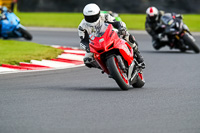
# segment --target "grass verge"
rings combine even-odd
[[[29,26],[48,27],[62,27],[73,28],[77,28],[83,18],[83,17],[82,13],[51,13],[53,12],[48,13],[44,13],[40,12],[34,13],[16,12],[16,15],[21,19],[21,23],[25,26]],[[144,14],[120,14],[120,16],[124,22],[125,22],[128,28],[128,29],[137,30],[144,30],[145,28],[145,21],[146,15]],[[187,24],[191,31],[200,31],[200,24],[199,26],[200,20],[200,14],[184,14],[184,22]]]
[[[29,62],[34,59],[36,60],[49,59],[55,58],[60,54],[64,51],[63,50],[57,49],[50,46],[42,45],[36,43],[30,42],[26,42],[10,40],[0,40],[0,65],[3,64],[7,64],[16,65],[20,63],[18,62]]]

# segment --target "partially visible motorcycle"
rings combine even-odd
[[[109,14],[115,18],[117,22],[118,21],[122,21],[122,20],[119,15],[118,13],[110,11],[101,11],[102,14]]]
[[[163,29],[163,32],[159,34],[160,38],[164,40],[165,37],[168,38],[164,41],[167,41],[169,46],[172,50],[172,48],[178,49],[182,52],[184,52],[187,50],[192,50],[196,53],[199,53],[200,51],[199,47],[198,46],[195,42],[195,40],[186,24],[183,23],[182,18],[177,18],[174,13],[174,16],[173,13],[167,13],[161,17],[161,23],[158,27],[157,29],[159,28]]]
[[[143,69],[140,65],[134,58],[134,53],[132,49],[128,43],[124,40],[119,37],[118,33],[114,30],[112,25],[110,24],[104,27],[106,27],[104,31],[103,29],[104,32],[94,33],[96,34],[90,34],[90,41],[89,45],[91,54],[92,53],[94,53],[94,58],[96,62],[96,67],[102,70],[102,73],[106,72],[109,76],[111,78],[113,78],[121,89],[122,90],[127,90],[131,87],[129,86],[140,88],[144,86],[145,82],[143,76]]]
[[[108,14],[113,17],[114,17],[116,21],[120,21],[123,26],[126,27],[127,31],[128,29],[126,25],[122,20],[119,14],[115,12],[111,11],[102,11],[99,13],[104,14]]]
[[[27,40],[32,40],[32,35],[28,32],[24,26],[20,24],[20,19],[12,12],[6,12],[8,13],[3,13],[1,17],[1,35],[4,39],[13,38],[23,37]]]

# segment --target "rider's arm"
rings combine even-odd
[[[122,29],[126,30],[126,28],[125,24],[122,24],[124,23],[119,21],[116,21],[112,22],[106,22],[113,25],[113,27],[119,30]]]
[[[81,49],[86,50],[86,52],[90,52],[89,49],[89,36],[87,30],[83,29],[80,25],[78,28],[78,32],[80,39],[81,39],[80,44]]]
[[[114,28],[118,29],[122,26],[121,25],[119,21],[114,21],[116,22],[108,22],[106,23],[112,24]]]
[[[183,19],[183,15],[181,14],[176,14],[176,18]]]
[[[123,36],[128,35],[127,29],[126,28],[126,24],[124,22],[120,21],[116,21],[115,18],[108,14],[105,14],[104,16],[106,24],[107,23],[112,24],[114,28],[118,29],[120,35],[125,35]]]
[[[151,35],[153,39],[157,39],[158,37],[156,33],[152,28],[150,24],[146,21],[145,24],[145,30]]]
[[[183,19],[183,16],[181,14],[171,13],[174,19],[176,18]]]
[[[2,20],[6,19],[6,15],[7,14],[3,13],[1,15],[1,20]]]

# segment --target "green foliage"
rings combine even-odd
[[[49,59],[55,58],[60,54],[64,51],[63,50],[57,49],[50,46],[42,45],[36,43],[28,42],[17,41],[9,40],[0,40],[0,64],[10,64],[15,65],[19,63],[20,62],[29,62],[34,59],[36,60]]]

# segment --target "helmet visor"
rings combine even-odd
[[[152,15],[154,16],[149,16],[149,19],[152,21],[156,21],[157,19],[157,15]]]
[[[85,20],[90,23],[96,22],[99,18],[100,14],[100,11],[98,14],[90,16],[86,16],[84,15]]]

